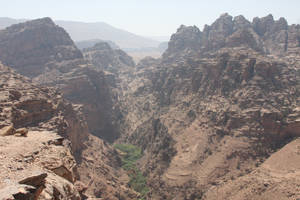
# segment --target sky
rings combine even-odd
[[[257,16],[262,17],[272,13],[275,19],[283,16],[288,20],[289,24],[300,23],[300,0],[0,0],[1,4],[0,11],[0,17],[4,17],[30,19],[45,17],[50,17],[55,20],[66,20],[88,22],[104,22],[118,28],[123,29],[136,34],[146,36],[168,36],[175,32],[181,24],[198,26],[201,30],[205,24],[210,24],[218,18],[222,14],[226,12],[233,16],[242,14],[250,21]]]

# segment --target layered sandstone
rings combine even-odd
[[[86,60],[90,61],[90,62],[96,70],[101,71],[108,71],[113,73],[117,73],[120,69],[127,67],[134,67],[135,65],[134,60],[123,51],[119,49],[113,49],[108,43],[104,42],[99,42],[92,47],[83,49],[83,53]]]
[[[74,185],[77,180],[76,175],[76,162],[72,152],[72,147],[75,153],[77,149],[76,143],[71,147],[68,139],[72,139],[73,131],[73,127],[68,126],[68,122],[78,120],[78,117],[71,112],[64,112],[68,110],[72,112],[72,106],[63,100],[56,91],[50,88],[42,88],[32,84],[30,80],[23,77],[17,74],[7,67],[0,64],[1,90],[1,131],[8,130],[6,127],[10,127],[10,134],[3,135],[1,139],[1,153],[0,194],[3,199],[17,199],[22,198],[33,199],[65,198],[82,199],[79,192]],[[18,135],[18,130],[23,130],[24,135]],[[82,136],[86,133],[82,131]],[[81,126],[79,122],[77,126]]]
[[[121,164],[117,152],[109,145],[89,133],[86,121],[84,117],[81,113],[82,107],[78,105],[73,105],[69,102],[63,99],[61,95],[57,90],[47,87],[43,87],[33,84],[31,80],[16,73],[11,69],[0,64],[0,112],[1,153],[0,194],[1,199],[18,199],[22,198],[29,199],[80,199],[89,197],[94,197],[110,199],[119,199],[119,197],[130,199],[135,199],[138,195],[126,186],[128,179],[125,172],[120,169]],[[120,180],[122,174],[124,178]]]
[[[100,71],[96,71],[93,66],[83,59],[83,55],[76,47],[66,31],[62,28],[58,26],[49,18],[43,18],[14,25],[0,31],[0,60],[5,64],[11,67],[21,74],[31,78],[36,83],[40,85],[58,87],[61,92],[63,97],[69,100],[73,103],[82,105],[82,111],[87,121],[89,132],[101,138],[103,138],[111,142],[115,140],[118,136],[117,126],[111,123],[115,116],[111,113],[114,113],[112,103],[114,95],[110,88],[114,83],[114,78]],[[113,50],[118,52],[119,50]]]
[[[140,145],[146,154],[140,162],[140,167],[149,178],[148,183],[152,190],[149,194],[149,199],[212,199],[216,196],[227,199],[253,199],[258,198],[272,199],[271,189],[259,189],[254,184],[267,176],[270,184],[278,188],[279,180],[284,182],[287,192],[280,195],[282,199],[294,199],[300,196],[297,186],[299,169],[295,167],[293,175],[280,178],[278,174],[266,172],[264,167],[273,154],[284,146],[298,145],[298,140],[288,144],[299,136],[300,119],[299,106],[299,62],[297,42],[298,30],[296,25],[288,26],[283,18],[275,21],[271,15],[261,19],[256,19],[251,23],[241,16],[234,17],[224,14],[210,26],[206,26],[202,32],[196,27],[181,26],[171,38],[168,48],[161,59],[145,59],[134,69],[120,75],[121,85],[127,85],[121,89],[119,104],[124,117],[121,129],[123,133],[120,140]],[[272,162],[279,162],[277,170],[279,174],[285,174],[284,161],[275,155]],[[237,196],[223,194],[236,191],[237,187],[242,185],[246,188]],[[296,152],[292,162],[297,163],[299,159]],[[253,195],[257,190],[261,191],[258,196]],[[286,33],[289,39],[285,41]]]

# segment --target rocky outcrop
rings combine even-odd
[[[134,67],[135,65],[134,60],[123,51],[119,49],[113,49],[108,43],[104,42],[99,42],[92,47],[84,49],[83,51],[85,59],[90,61],[90,63],[92,63],[94,68],[98,71],[103,71],[101,70],[108,71],[114,73],[116,73],[123,68],[130,67]]]
[[[112,89],[115,84],[114,77],[101,71],[98,72],[88,67],[76,69],[66,74],[61,75],[57,81],[46,84],[52,86],[58,86],[62,93],[63,97],[69,100],[73,103],[82,105],[82,112],[85,117],[89,131],[96,136],[101,138],[107,141],[112,142],[119,136],[118,128],[118,124],[113,125],[114,118],[118,117],[115,113],[118,108],[113,105],[115,97],[117,98]]]
[[[198,50],[202,45],[202,32],[195,26],[189,26],[181,25],[175,34],[173,34],[168,45],[168,49],[165,51],[163,56],[166,57],[167,55],[174,54],[178,51],[189,50]]]
[[[32,78],[44,73],[47,69],[45,64],[52,62],[59,62],[63,60],[72,60],[78,58],[82,58],[81,52],[77,49],[67,33],[61,28],[54,24],[50,18],[44,18],[13,25],[0,31],[0,60],[5,64],[15,69],[22,74]]]
[[[243,29],[237,30],[237,31],[227,38],[225,42],[225,46],[230,47],[235,47],[244,46],[252,49],[256,51],[264,53],[263,52],[265,51],[262,40],[259,37],[251,28],[245,28]]]
[[[114,49],[120,49],[120,47],[115,43],[109,40],[93,39],[89,40],[87,40],[79,41],[75,42],[76,45],[78,49],[82,50],[88,48],[92,47],[98,43],[100,42],[100,43],[104,42],[108,43],[111,48]]]
[[[2,198],[7,199],[28,199],[47,198],[51,197],[56,198],[69,198],[80,199],[80,195],[73,185],[76,180],[76,161],[72,154],[72,150],[68,139],[72,132],[66,131],[71,129],[67,123],[70,119],[66,116],[71,113],[64,113],[62,108],[68,106],[68,103],[59,98],[59,94],[54,90],[50,88],[42,88],[32,84],[30,80],[23,77],[17,74],[7,67],[0,65],[1,89],[1,103],[0,107],[1,113],[1,129],[12,134],[3,134],[1,140],[1,160],[0,187]],[[77,151],[77,146],[73,146],[73,152]],[[77,116],[73,114],[72,119],[76,120]],[[64,169],[64,173],[61,173],[60,169]],[[24,137],[16,137],[19,134]]]
[[[286,53],[292,53],[297,54],[298,45],[299,29],[298,25],[293,25],[289,26],[287,22],[283,17],[278,20],[274,20],[272,14],[262,18],[255,17],[252,23],[250,22],[242,16],[233,17],[225,13],[218,18],[212,25],[205,25],[205,26],[202,32],[196,27],[189,27],[181,26],[172,37],[169,43],[169,47],[163,57],[168,58],[172,55],[178,55],[174,52],[181,52],[189,49],[196,50],[200,53],[217,50],[226,47],[249,47],[256,51],[267,54],[282,55]]]
[[[211,188],[203,198],[204,199],[244,199],[248,200],[257,199],[296,199],[300,197],[299,184],[299,161],[300,163],[299,155],[300,141],[298,139],[290,143],[285,146],[279,151],[270,156],[265,162],[265,163],[249,174],[245,176],[238,177],[237,179],[230,180],[228,183],[215,186]]]
[[[118,155],[113,148],[98,138],[94,137],[89,133],[85,119],[82,113],[82,106],[78,105],[73,105],[69,102],[63,99],[61,95],[57,90],[47,87],[43,87],[33,84],[31,80],[16,73],[11,69],[0,64],[0,121],[1,139],[0,143],[1,149],[0,158],[0,197],[4,199],[83,199],[88,196],[92,197],[112,199],[118,199],[118,194],[127,199],[135,199],[138,195],[127,187],[126,173],[124,173],[125,179],[119,180],[119,177],[122,172]]]
[[[155,175],[159,174],[160,176],[168,166],[171,159],[176,153],[174,146],[175,142],[169,134],[167,128],[164,124],[160,122],[160,119],[155,119],[151,118],[151,119],[140,125],[130,137],[128,140],[129,141],[134,144],[142,147],[142,149],[144,152],[144,160],[148,162],[144,163],[141,163],[144,170],[150,178],[151,174]]]
[[[249,181],[255,185],[255,180],[264,180],[264,172],[258,172],[272,154],[300,136],[298,128],[299,122],[299,58],[295,52],[291,53],[288,49],[297,48],[281,42],[277,37],[285,30],[284,20],[272,21],[270,16],[261,20],[265,29],[261,30],[241,16],[233,18],[226,13],[210,26],[206,26],[202,32],[195,27],[180,27],[177,33],[173,35],[169,43],[169,47],[161,59],[143,59],[134,70],[120,75],[122,85],[129,85],[122,88],[122,93],[119,97],[123,121],[121,128],[123,134],[120,140],[136,144],[144,148],[145,155],[140,162],[140,166],[144,173],[148,175],[148,183],[152,188],[148,198],[157,199],[213,199],[217,196],[223,200],[221,190],[227,199],[240,199],[228,194],[234,194],[239,184],[246,186]],[[283,199],[293,199],[299,192],[294,184],[299,180],[282,178],[290,193],[296,193],[293,197],[285,193],[279,196]],[[241,198],[251,197],[259,187],[249,186],[247,190],[241,190],[243,194]],[[269,180],[279,188],[278,182],[273,182],[276,178]],[[265,197],[271,190],[259,194]],[[286,50],[281,49],[282,44],[286,44]],[[280,159],[276,160],[281,163]]]
[[[68,99],[73,103],[82,105],[82,111],[87,121],[87,127],[92,134],[112,142],[118,137],[118,126],[112,124],[114,113],[112,104],[114,95],[110,88],[114,85],[113,77],[109,75],[105,74],[101,71],[97,72],[90,64],[83,59],[83,55],[76,47],[66,31],[53,23],[50,18],[43,18],[15,25],[0,31],[0,59],[3,63],[7,64],[21,74],[31,78],[36,83],[43,86],[49,86],[58,87],[62,93],[62,97]],[[46,101],[39,107],[36,106],[34,101],[22,102],[31,107],[28,111],[28,115],[20,115],[20,112],[15,114],[22,117],[19,120],[28,120],[28,123],[32,123],[35,117],[49,117],[47,114],[50,108]],[[109,50],[114,51],[121,59],[125,58],[124,62],[133,62],[120,50],[112,50],[109,46]],[[45,110],[45,116],[36,116],[35,111],[41,109]],[[17,99],[18,94],[15,94]],[[25,105],[18,105],[21,107]],[[43,113],[38,114],[43,115]]]
[[[281,54],[287,51],[288,47],[288,43],[287,41],[289,36],[287,31],[288,27],[287,21],[283,18],[281,18],[277,21],[274,21],[272,14],[262,18],[254,18],[252,24],[253,28],[256,32],[256,33],[262,37],[265,43],[265,45],[267,49],[267,53],[277,54]]]

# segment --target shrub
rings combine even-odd
[[[129,174],[130,179],[129,184],[130,187],[141,194],[142,197],[141,200],[145,198],[146,194],[150,191],[147,185],[147,179],[137,167],[136,165],[136,161],[138,161],[142,156],[142,152],[140,148],[136,146],[129,144],[115,144],[114,147],[124,153],[122,156],[122,168],[126,170]]]

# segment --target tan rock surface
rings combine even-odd
[[[232,181],[236,187],[244,185],[238,180],[247,180],[250,185],[247,196],[223,196],[229,199],[246,199],[265,198],[269,195],[274,198],[270,191],[256,195],[258,190],[255,186],[257,180],[264,180],[265,176],[272,181],[274,175],[256,172],[260,169],[266,170],[263,163],[286,144],[300,136],[298,125],[299,113],[299,88],[300,82],[299,75],[299,57],[295,54],[290,53],[288,49],[298,48],[277,38],[285,37],[281,34],[291,27],[286,27],[283,19],[275,21],[271,15],[261,20],[263,25],[256,26],[241,17],[234,19],[225,13],[210,26],[206,26],[202,32],[195,27],[189,27],[181,26],[171,38],[168,49],[164,54],[162,59],[141,61],[135,69],[122,72],[119,76],[121,80],[120,84],[119,102],[122,114],[124,117],[121,129],[123,133],[120,140],[136,144],[143,148],[145,155],[140,162],[140,167],[148,177],[148,183],[152,190],[149,195],[150,199],[213,199],[217,197],[208,195],[218,194],[217,189],[221,188],[231,193]],[[276,193],[283,199],[295,199],[299,192],[297,187],[298,179],[275,178],[284,182],[282,188],[274,182],[280,192]],[[278,159],[278,165],[283,168],[288,164],[282,159]],[[290,35],[298,34],[296,26]],[[286,186],[288,192],[280,194]],[[296,175],[300,169],[295,169]],[[158,125],[152,121],[159,121]],[[298,160],[296,155],[293,159]]]
[[[113,77],[102,72],[83,59],[83,54],[78,50],[68,34],[64,29],[58,26],[49,18],[43,18],[14,25],[0,31],[0,60],[5,64],[11,67],[21,74],[31,78],[37,85],[56,87],[62,92],[62,97],[70,101],[74,104],[82,104],[82,112],[88,125],[89,132],[99,137],[112,142],[119,136],[118,126],[111,124],[115,117],[115,109],[113,105],[114,94],[110,88],[114,83]],[[130,64],[134,64],[130,57],[120,50],[116,50],[108,49],[108,55],[112,52],[116,52],[117,57],[112,56],[110,60],[115,65],[118,56],[119,64],[125,58],[124,63]],[[34,120],[35,115],[34,110],[27,110],[31,114],[15,113],[20,116],[20,120]],[[48,102],[43,102],[43,106],[45,118],[50,108]],[[35,101],[22,102],[19,106],[22,107],[24,103],[38,108],[36,100]],[[9,91],[11,96],[17,99],[20,96],[17,91]],[[43,115],[43,113],[38,114]]]
[[[126,181],[122,183],[119,179],[120,169],[120,164],[118,156],[111,147],[100,139],[90,135],[87,128],[87,124],[83,115],[81,114],[82,106],[78,105],[74,106],[62,98],[60,94],[53,88],[41,87],[31,83],[31,81],[16,73],[11,69],[0,64],[0,81],[1,85],[0,92],[0,127],[6,129],[5,133],[13,128],[12,124],[17,128],[16,135],[9,135],[1,138],[0,143],[0,190],[3,191],[3,198],[9,198],[14,195],[25,195],[26,198],[47,199],[78,199],[85,198],[85,189],[78,190],[76,182],[80,179],[88,188],[87,192],[89,196],[99,198],[104,196],[110,199],[117,199],[116,195],[120,192],[125,199],[136,199],[137,194],[131,191],[126,185]],[[18,91],[18,98],[14,95],[10,95],[10,91]],[[26,135],[26,137],[16,137],[17,134]],[[108,183],[112,180],[114,180],[113,187]],[[101,190],[96,188],[102,183]],[[90,175],[88,179],[84,178],[86,174]],[[19,190],[24,192],[18,194]],[[85,159],[86,155],[90,159]]]

